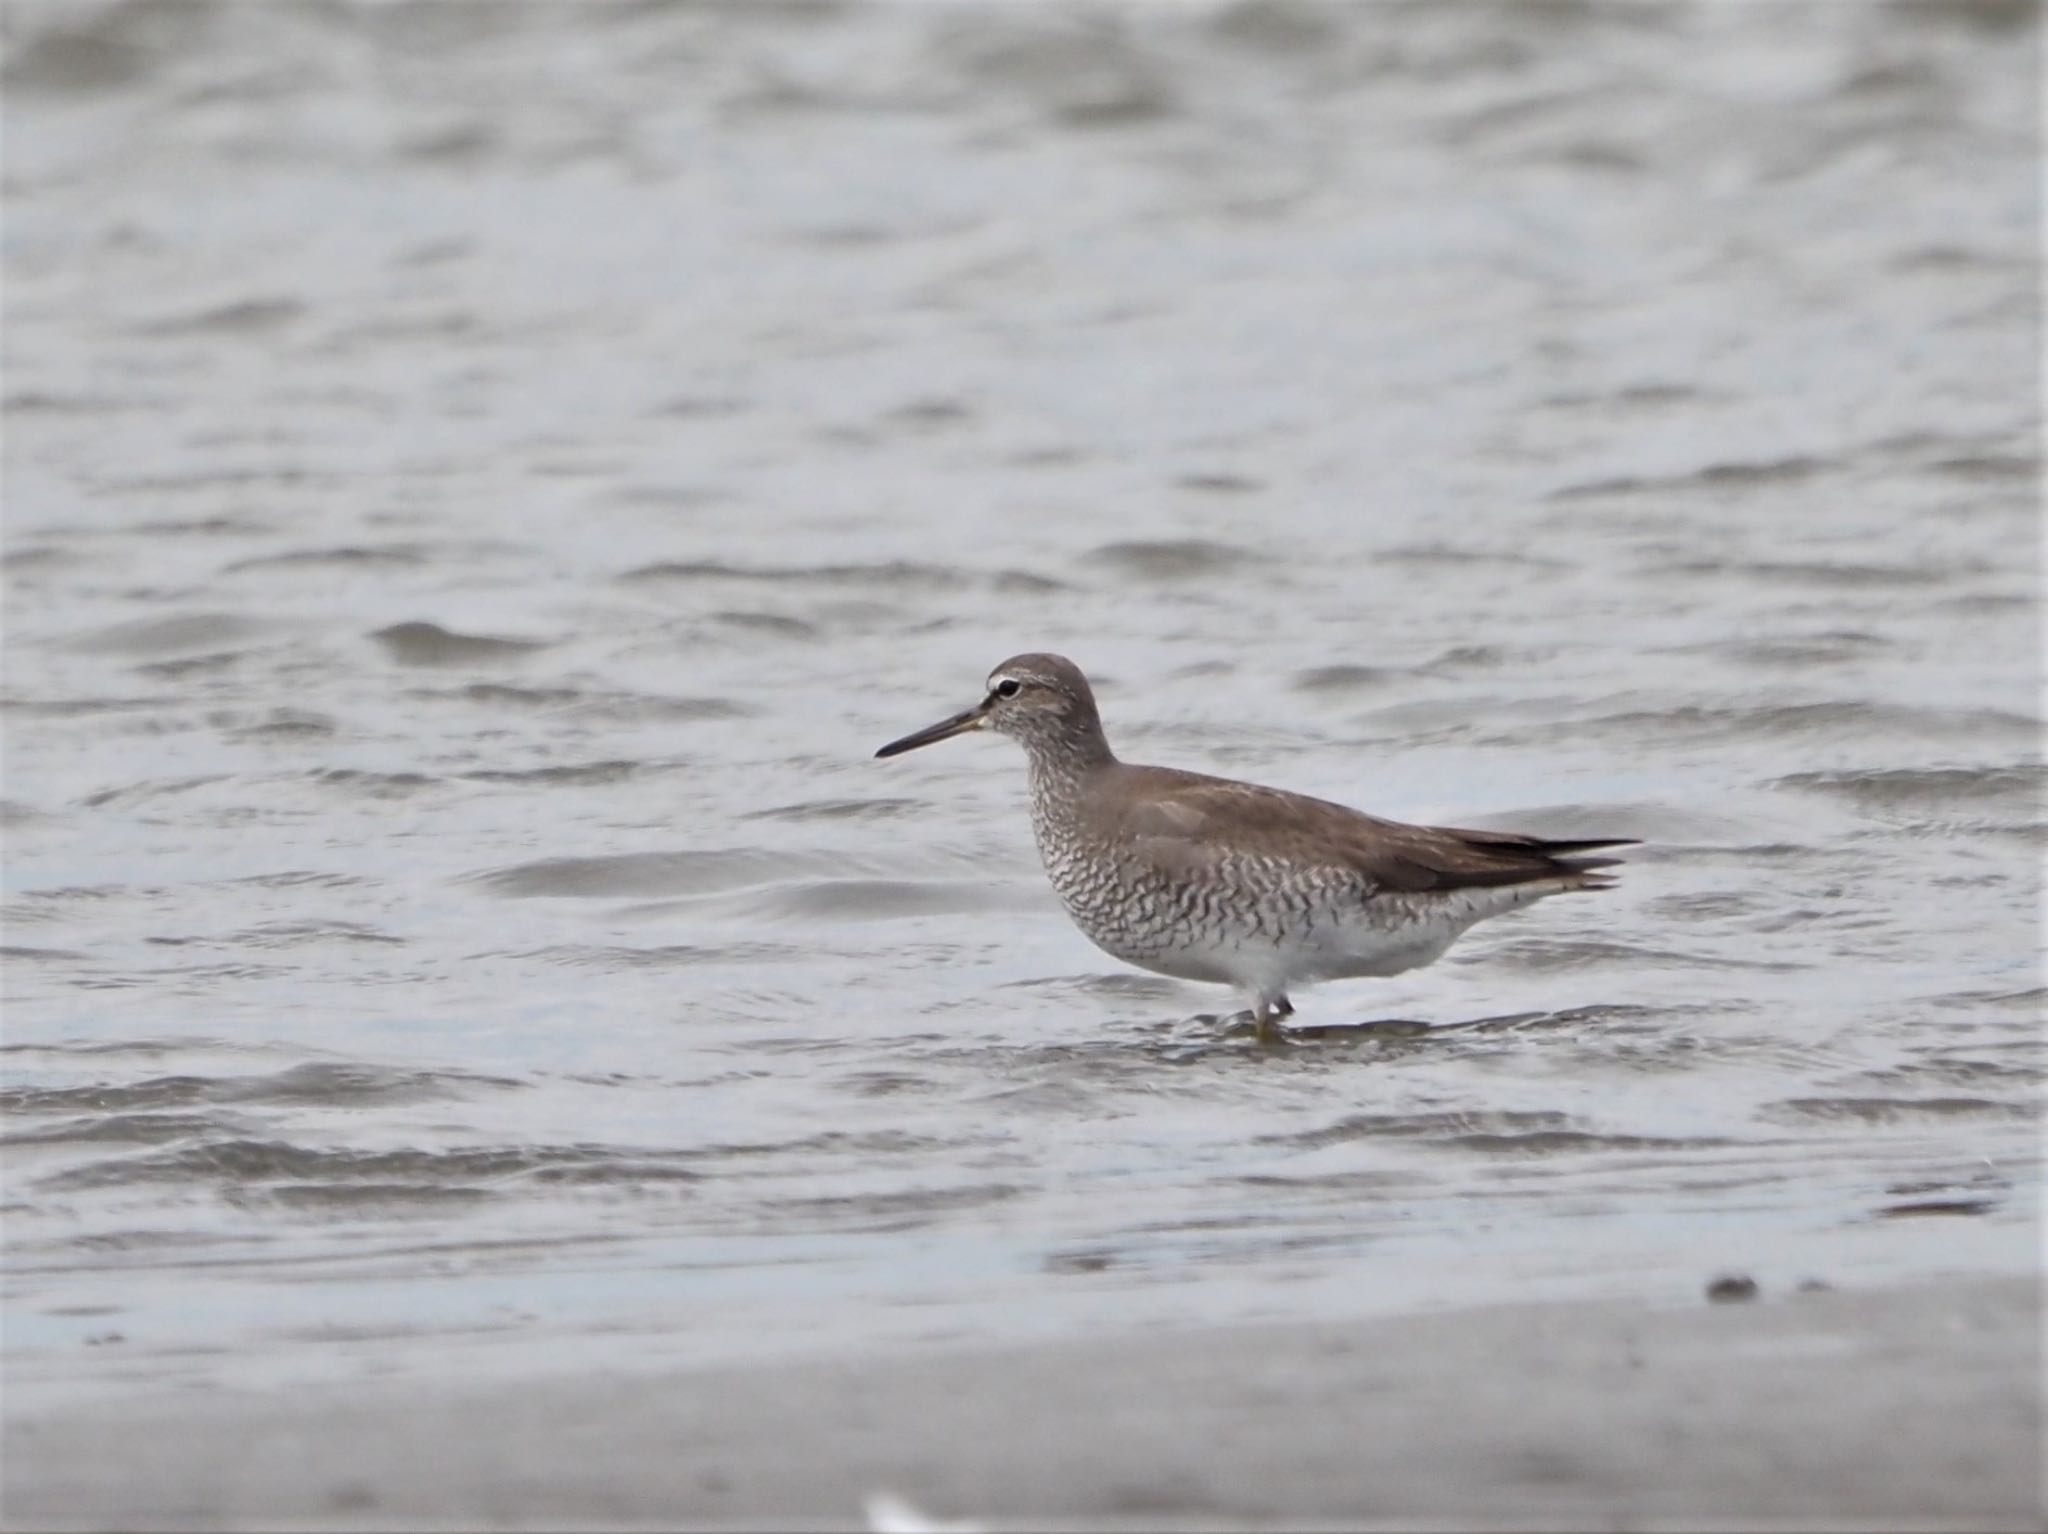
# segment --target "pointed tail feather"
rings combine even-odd
[[[1535,847],[1546,855],[1555,857],[1565,856],[1612,847],[1641,846],[1640,840],[1631,838],[1601,838],[1595,839],[1557,840],[1539,839],[1534,842]]]
[[[1586,857],[1582,854],[1608,849],[1641,845],[1639,838],[1547,839],[1515,833],[1460,830],[1452,833],[1469,843],[1539,863],[1554,863],[1569,871],[1589,871],[1619,865],[1623,859],[1611,857]]]
[[[1562,868],[1583,877],[1577,888],[1590,891],[1613,888],[1615,877],[1598,871],[1620,866],[1626,861],[1618,857],[1585,857],[1582,852],[1613,847],[1627,847],[1641,845],[1638,839],[1617,838],[1538,842],[1538,850]]]
[[[1579,876],[1580,881],[1574,887],[1581,890],[1599,890],[1613,887],[1614,878],[1599,871],[1623,865],[1624,859],[1617,857],[1583,855],[1605,849],[1640,846],[1639,838],[1548,839],[1500,833],[1486,838],[1488,843],[1505,851],[1512,850],[1551,875]],[[1477,840],[1485,834],[1463,833]]]

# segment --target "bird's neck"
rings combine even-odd
[[[1115,759],[1099,729],[1086,733],[1027,743],[1032,798],[1035,805],[1047,807],[1071,805],[1079,796],[1090,774],[1113,763]]]

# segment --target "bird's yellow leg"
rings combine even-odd
[[[1284,995],[1274,998],[1258,997],[1253,1012],[1253,1018],[1256,1042],[1262,1046],[1271,1046],[1285,1042],[1285,1036],[1278,1025],[1277,1018],[1293,1014],[1292,1005]]]

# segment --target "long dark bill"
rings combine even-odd
[[[915,732],[885,745],[876,751],[875,758],[886,758],[935,743],[978,727],[986,711],[987,703],[985,702],[924,729]]]

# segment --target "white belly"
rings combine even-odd
[[[1256,994],[1279,995],[1291,987],[1323,980],[1392,976],[1435,962],[1463,932],[1478,921],[1556,892],[1560,885],[1527,885],[1462,891],[1447,895],[1389,896],[1336,912],[1324,911],[1282,933],[1209,929],[1193,941],[1167,942],[1129,941],[1124,934],[1090,934],[1101,948],[1128,963],[1182,979],[1228,984]]]

